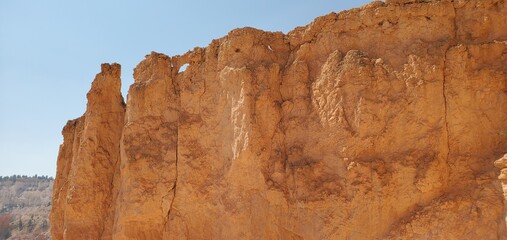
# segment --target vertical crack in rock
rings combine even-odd
[[[169,191],[172,191],[172,197],[165,219],[164,223],[164,227],[167,228],[167,225],[169,221],[170,215],[172,211],[174,202],[175,200],[177,187],[178,177],[178,161],[179,155],[178,151],[179,145],[179,124],[180,119],[178,117],[177,123],[176,132],[176,136],[175,159],[175,178],[174,183],[172,187]],[[174,65],[173,64],[174,58],[170,58],[170,79],[173,89],[173,94],[177,97],[178,101],[180,101],[180,97],[179,92],[177,89],[176,76],[178,69],[175,69]],[[178,107],[180,108],[182,103],[178,103]],[[168,96],[167,92],[165,96]],[[164,88],[167,90],[167,87]]]
[[[458,40],[458,25],[457,20],[458,22],[457,15],[457,8],[454,3],[454,0],[453,0],[451,4],[452,4],[453,8],[453,23],[454,35],[450,45],[455,45],[455,41],[456,43]]]
[[[179,143],[178,145],[179,139],[178,135],[179,127],[179,120],[178,122],[178,129],[176,132],[176,137],[177,141],[176,145],[176,149],[175,168],[175,179],[174,184],[171,190],[169,191],[173,191],[173,195],[171,200],[165,221],[164,226],[168,227],[167,226],[167,224],[169,220],[171,212],[172,212],[173,206],[175,200],[177,187],[178,177],[178,151]]]
[[[449,133],[448,116],[448,104],[446,84],[446,80],[447,60],[447,56],[449,52],[449,51],[453,46],[455,41],[457,41],[457,23],[456,8],[453,4],[453,21],[452,19],[454,34],[453,39],[451,39],[449,45],[446,49],[443,56],[442,83],[442,94],[444,102],[444,120],[446,135],[447,147],[446,162],[449,168],[450,166],[449,160],[450,154],[450,145],[449,141],[450,137]]]
[[[448,102],[446,84],[446,77],[447,61],[447,57],[449,50],[453,47],[449,46],[444,53],[443,66],[442,92],[442,96],[444,101],[444,117],[443,115],[446,138],[446,145],[447,149],[445,161],[448,168],[451,169],[450,156],[451,152],[450,145],[450,134],[449,130],[448,113]]]
[[[170,71],[171,83],[173,87],[173,92],[177,97],[178,95],[177,84],[175,81],[178,74],[178,73],[180,66],[174,66],[174,62],[178,60],[174,57],[173,57],[169,59],[170,63]]]
[[[457,13],[456,8],[453,4],[453,17],[452,21],[454,34],[452,39],[450,40],[449,45],[446,49],[443,56],[442,82],[442,95],[444,102],[444,116],[443,116],[445,128],[447,153],[445,158],[446,164],[450,171],[452,167],[450,161],[451,150],[450,143],[450,137],[448,117],[448,107],[449,103],[448,101],[446,84],[447,84],[446,74],[448,62],[448,54],[450,50],[454,47],[455,43],[458,39],[457,38]]]

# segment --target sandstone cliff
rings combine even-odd
[[[181,56],[170,57],[152,52],[134,70],[134,83],[130,88],[126,105],[120,95],[120,65],[103,65],[90,90],[86,113],[80,118],[68,122],[63,131],[64,141],[60,149],[51,216],[52,239],[505,239],[507,235],[503,215],[503,198],[492,162],[507,151],[507,137],[502,134],[507,128],[507,2],[503,0],[405,1],[372,2],[360,8],[321,17],[305,27],[299,27],[285,35],[248,28],[237,29],[205,48],[197,48]]]

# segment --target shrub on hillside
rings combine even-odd
[[[0,217],[0,239],[6,239],[10,237],[11,235],[11,228],[10,223],[12,219],[11,215],[9,214],[1,214]]]

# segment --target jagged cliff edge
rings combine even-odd
[[[287,34],[267,32],[250,28],[237,29],[205,48],[197,48],[181,56],[170,57],[157,53],[149,54],[134,70],[134,80],[125,105],[120,90],[120,65],[103,64],[92,85],[85,115],[68,123],[63,130],[64,142],[60,148],[51,215],[52,239],[503,239],[506,235],[501,189],[492,162],[507,150],[507,138],[502,134],[507,128],[507,3],[502,0],[442,1],[402,1],[374,2],[363,7],[321,17],[305,27],[299,27]],[[185,71],[179,71],[184,64],[189,64]]]

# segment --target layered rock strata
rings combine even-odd
[[[134,83],[130,88],[126,105],[121,96],[118,64],[104,65],[92,85],[85,116],[68,122],[63,131],[64,141],[60,149],[51,216],[52,239],[503,239],[506,235],[501,189],[492,162],[507,150],[507,138],[501,132],[507,128],[507,2],[501,0],[441,1],[403,1],[373,2],[363,7],[321,17],[305,27],[299,27],[287,34],[267,32],[250,28],[237,29],[205,48],[197,48],[181,56],[170,57],[152,52],[134,70]]]

